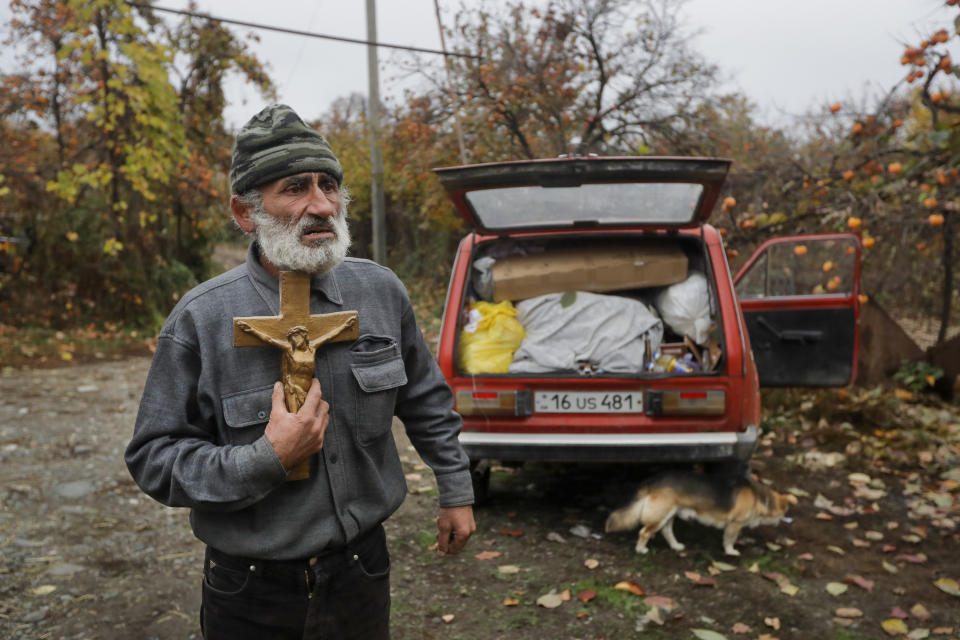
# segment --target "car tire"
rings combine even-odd
[[[722,478],[732,479],[743,478],[749,478],[750,472],[750,467],[749,460],[728,460],[724,461],[717,461],[704,464],[704,471],[710,475]]]
[[[487,502],[489,495],[489,490],[491,470],[489,460],[483,459],[471,460],[470,467],[470,471],[474,494],[474,502],[475,506],[479,506]]]

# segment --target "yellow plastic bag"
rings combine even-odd
[[[516,351],[525,335],[525,331],[522,325],[516,318],[518,311],[509,301],[494,303],[482,301],[470,305],[467,309],[470,316],[470,322],[461,332],[458,350],[458,358],[461,371],[472,374],[485,373],[506,373]]]

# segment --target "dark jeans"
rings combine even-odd
[[[389,584],[390,563],[383,527],[378,527],[351,544],[348,549],[300,561],[268,561],[238,558],[207,547],[202,593],[201,627],[205,640],[389,640],[390,591]]]

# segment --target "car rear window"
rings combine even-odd
[[[702,185],[694,183],[633,183],[591,183],[574,186],[522,186],[487,189],[467,192],[466,199],[485,228],[496,229],[549,226],[554,227],[588,225],[592,226],[647,225],[687,225],[694,219],[703,189]]]

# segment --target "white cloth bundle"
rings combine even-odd
[[[515,306],[519,312],[517,319],[523,324],[526,334],[509,368],[509,373],[539,373],[553,371],[573,371],[587,365],[612,373],[641,373],[643,368],[645,338],[649,338],[654,351],[658,350],[663,334],[663,322],[641,302],[626,297],[580,292],[568,292],[543,295],[518,302]]]

